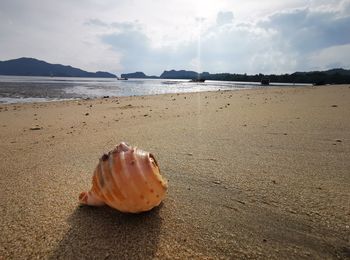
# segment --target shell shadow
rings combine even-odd
[[[77,207],[68,220],[71,227],[49,259],[141,259],[153,258],[157,250],[162,221],[159,215],[162,205],[161,205],[148,212],[137,214],[124,214],[108,207],[95,207],[83,206]]]

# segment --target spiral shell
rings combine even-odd
[[[80,203],[93,206],[101,206],[106,204],[111,207],[123,212],[136,213],[150,210],[154,207],[159,205],[166,195],[167,183],[161,176],[158,164],[153,155],[135,147],[128,146],[126,143],[122,142],[113,150],[101,157],[97,166],[93,174],[91,191],[86,192],[82,192],[79,197]]]

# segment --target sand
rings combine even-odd
[[[9,259],[37,258],[64,259],[93,258],[97,259],[208,258],[301,259],[350,258],[350,85],[336,86],[279,88],[149,96],[9,105],[0,105],[0,175],[0,217],[0,258]],[[123,214],[107,207],[97,208],[78,205],[79,192],[90,188],[92,172],[102,154],[123,140],[153,153],[159,162],[162,172],[169,182],[168,194],[161,206],[147,213],[135,215]]]

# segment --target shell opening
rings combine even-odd
[[[157,161],[152,153],[149,153],[149,156],[153,161],[158,168],[159,170],[159,166]]]

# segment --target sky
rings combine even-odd
[[[181,69],[198,71],[240,73],[273,73],[278,74],[299,71],[323,70],[331,68],[350,68],[350,0],[166,0],[45,0],[0,0],[0,60],[7,60],[22,57],[32,57],[50,62],[73,66],[89,71],[107,71],[117,74],[142,71],[148,75],[160,75],[164,70]]]

